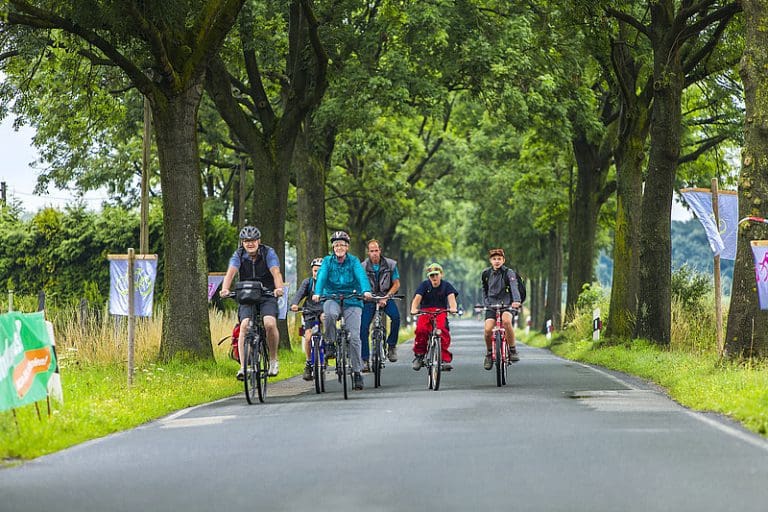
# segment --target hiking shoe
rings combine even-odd
[[[311,362],[307,362],[305,366],[303,376],[303,380],[307,381],[311,381],[313,378],[313,370]]]
[[[363,361],[362,372],[363,373],[370,373],[371,369],[369,362],[369,361],[365,360],[367,361]]]
[[[521,359],[520,358],[517,351],[515,346],[510,346],[509,349],[509,360],[512,362],[517,362]]]
[[[390,362],[396,362],[397,360],[397,349],[396,345],[389,345],[387,349],[387,358],[388,358]]]
[[[268,376],[277,376],[279,372],[279,364],[277,360],[274,360],[270,362],[270,364],[268,374]]]
[[[243,368],[240,368],[237,372],[236,376],[237,380],[242,381],[244,381],[245,377],[245,373]]]
[[[484,359],[484,366],[485,370],[491,370],[493,366],[492,352],[487,352]]]
[[[416,354],[413,360],[412,366],[413,370],[417,371],[421,369],[424,365],[424,354]]]
[[[442,370],[445,371],[451,371],[453,368],[452,364],[449,362],[443,362],[442,365]]]
[[[353,389],[358,390],[362,390],[364,386],[363,378],[360,372],[354,372],[353,375]]]

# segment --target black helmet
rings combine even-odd
[[[322,265],[323,259],[321,258],[315,258],[311,261],[310,266],[311,267],[318,266],[318,267]]]
[[[347,243],[348,244],[350,244],[351,240],[349,235],[346,232],[342,231],[337,231],[332,234],[332,235],[330,240],[332,244],[337,241],[343,241]]]
[[[259,229],[253,226],[246,226],[242,228],[239,234],[239,239],[243,240],[248,239],[260,240],[261,234]]]

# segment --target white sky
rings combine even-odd
[[[47,195],[35,195],[33,191],[37,180],[38,171],[30,166],[38,157],[36,149],[32,146],[31,139],[35,131],[29,127],[24,127],[17,131],[13,127],[13,116],[8,116],[0,125],[0,154],[4,155],[0,161],[0,181],[6,182],[8,200],[18,199],[22,203],[22,207],[29,212],[35,212],[46,206],[63,207],[74,202],[77,198],[76,194],[70,191],[50,188]],[[98,209],[105,195],[102,191],[87,193],[84,199],[89,208]]]

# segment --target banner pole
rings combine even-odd
[[[718,354],[722,358],[724,348],[722,330],[723,326],[722,311],[721,278],[721,273],[720,254],[714,256],[714,279],[716,326],[716,339]],[[720,228],[719,215],[718,182],[717,178],[713,178],[711,182],[712,204],[715,224],[719,232]]]
[[[135,289],[135,271],[134,267],[135,261],[135,253],[134,248],[129,248],[128,251],[128,356],[127,383],[129,387],[132,385],[132,379],[134,367],[134,349],[135,327],[135,305],[134,301]]]

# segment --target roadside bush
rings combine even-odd
[[[682,306],[683,310],[691,314],[699,314],[706,306],[705,297],[713,293],[713,287],[711,279],[708,275],[697,272],[686,264],[672,273],[671,284],[671,291],[672,299],[675,300]]]

